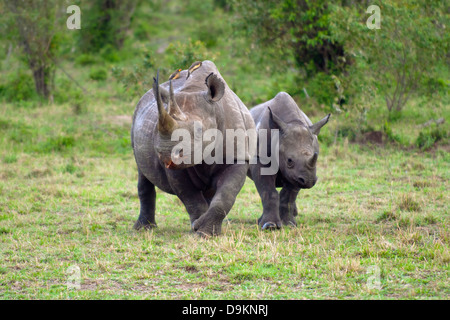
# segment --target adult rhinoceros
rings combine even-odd
[[[234,161],[218,161],[207,164],[202,156],[208,143],[200,142],[200,148],[196,148],[194,144],[202,139],[202,133],[214,128],[223,135],[214,136],[216,140],[224,138],[215,145],[224,148],[210,153],[216,157],[222,153],[226,159],[226,130],[255,130],[254,122],[247,108],[225,82],[213,62],[204,60],[197,69],[187,78],[187,70],[181,71],[177,79],[159,85],[157,75],[152,88],[141,98],[135,109],[131,133],[131,139],[138,170],[138,193],[140,201],[140,215],[134,226],[135,229],[155,227],[155,205],[156,199],[155,186],[164,191],[178,196],[185,206],[190,218],[192,229],[203,236],[220,234],[222,222],[234,204],[235,200],[245,181],[248,168],[248,162],[254,150],[245,149],[245,159],[237,159],[237,155],[230,158]],[[179,132],[187,132],[193,143],[194,148],[180,148],[180,142],[176,139]]]
[[[261,198],[263,206],[263,213],[258,222],[262,229],[280,228],[282,224],[295,226],[296,222],[294,218],[297,214],[295,201],[300,189],[313,187],[317,181],[316,172],[316,167],[319,151],[319,146],[317,136],[322,128],[328,121],[330,114],[313,125],[309,119],[299,108],[291,96],[284,92],[280,92],[273,99],[252,108],[250,112],[254,120],[258,133],[258,149],[261,149],[262,129],[266,130],[267,135],[265,140],[267,144],[266,150],[275,150],[272,145],[276,141],[272,141],[271,129],[279,129],[279,167],[276,173],[267,175],[261,174],[263,166],[259,158],[256,164],[251,164],[247,175],[254,181]],[[276,187],[282,187],[279,195]]]

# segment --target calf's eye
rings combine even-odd
[[[289,159],[288,157],[287,162],[288,167],[292,167],[294,165],[294,161],[290,158]]]

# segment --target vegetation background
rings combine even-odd
[[[171,299],[175,298],[284,299],[322,298],[355,299],[449,299],[449,114],[449,5],[444,1],[406,0],[384,1],[319,1],[169,0],[90,0],[0,0],[0,297],[4,299],[105,299]],[[256,189],[248,179],[225,223],[223,235],[206,241],[190,234],[188,216],[178,198],[157,192],[157,230],[138,232],[131,230],[139,208],[136,186],[137,174],[130,144],[131,116],[140,97],[149,89],[157,68],[165,78],[178,68],[186,69],[194,60],[213,60],[230,86],[249,108],[274,97],[280,91],[288,92],[313,122],[332,112],[332,119],[319,136],[321,151],[318,164],[319,181],[313,189],[302,191],[297,199],[299,227],[261,233],[255,222],[263,210]],[[81,30],[69,30],[66,25],[68,5],[78,5],[81,10]],[[381,29],[369,29],[366,23],[373,12],[366,12],[371,3],[380,6]],[[66,283],[74,279],[70,266],[80,269],[80,289],[70,289]]]

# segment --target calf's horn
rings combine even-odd
[[[310,167],[314,167],[316,164],[318,157],[318,152],[315,152],[311,159],[310,159],[308,163]]]

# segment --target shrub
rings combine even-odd
[[[98,81],[102,81],[107,79],[107,71],[105,68],[101,67],[96,67],[92,68],[89,74],[90,79]]]
[[[82,66],[91,65],[98,63],[98,58],[95,56],[88,54],[82,54],[76,57],[78,58],[75,59],[75,63]]]
[[[238,0],[232,0],[231,4],[236,13],[237,20],[235,28],[240,31],[247,32],[247,35],[256,40],[257,44],[269,49],[274,56],[282,56],[280,64],[287,60],[286,57],[292,56],[298,68],[305,68],[309,77],[319,71],[327,73],[340,72],[351,59],[345,54],[343,44],[336,39],[335,34],[330,22],[331,6],[325,0],[315,1],[300,0],[268,1],[261,1],[257,2]]]
[[[210,60],[214,61],[217,57],[217,53],[212,52],[208,50],[203,42],[199,40],[194,41],[190,39],[186,42],[181,42],[171,43],[166,50],[166,54],[168,55],[168,61],[173,70],[175,70],[178,68],[187,69],[194,61]]]
[[[115,49],[121,49],[131,22],[131,18],[139,1],[135,0],[94,0],[85,4],[83,23],[84,25],[78,33],[81,50],[84,52],[98,52],[107,46],[111,46]]]
[[[435,143],[441,140],[447,136],[446,130],[436,125],[434,125],[429,127],[422,130],[417,138],[415,143],[417,147],[423,150],[427,150],[434,146]]]
[[[33,99],[37,97],[36,94],[32,78],[27,74],[19,71],[17,74],[11,74],[5,84],[0,85],[0,98],[3,97],[6,101],[11,102],[15,102]]]

